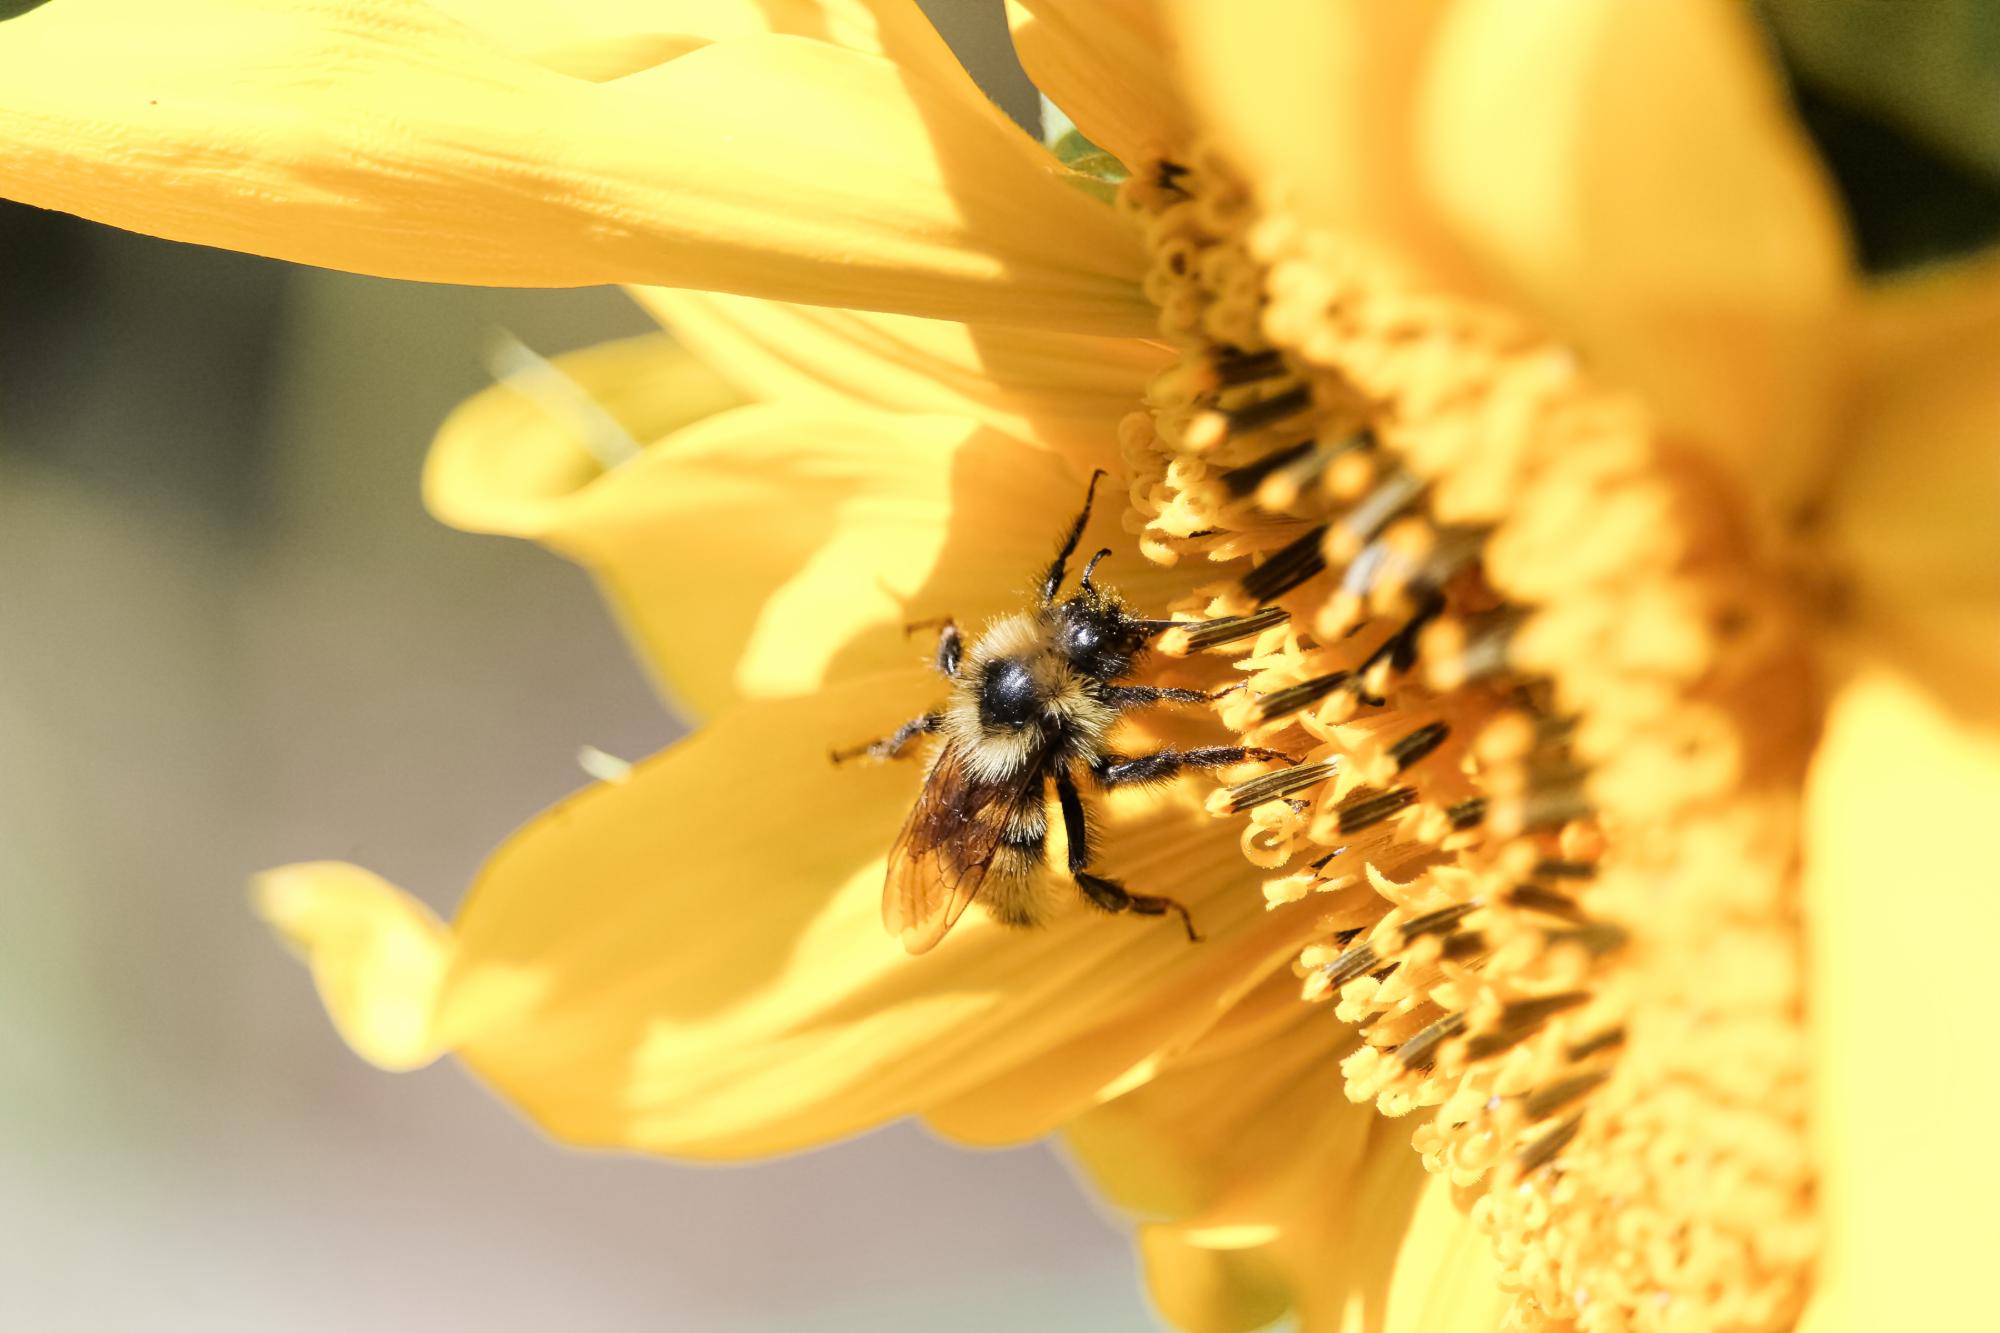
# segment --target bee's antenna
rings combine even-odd
[[[1091,581],[1093,572],[1099,563],[1112,554],[1112,549],[1104,548],[1097,551],[1089,561],[1080,578],[1080,586],[1087,591],[1091,590]]]
[[[1090,479],[1083,508],[1067,532],[1060,550],[1045,576],[1041,591],[1041,601],[1045,605],[1053,601],[1063,579],[1067,559],[1074,553],[1089,519],[1097,482],[1107,474],[1103,469],[1095,469]]]

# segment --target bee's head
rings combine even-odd
[[[1145,623],[1129,614],[1117,593],[1085,583],[1082,590],[1055,606],[1055,642],[1072,667],[1081,674],[1099,680],[1118,680],[1130,674],[1143,652],[1146,635]]]

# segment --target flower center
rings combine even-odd
[[[1162,334],[1182,353],[1121,430],[1143,550],[1155,559],[1256,563],[1175,609],[1198,623],[1164,637],[1169,653],[1235,640],[1246,685],[1217,706],[1245,742],[1301,754],[1304,762],[1214,793],[1212,812],[1244,815],[1243,852],[1271,872],[1269,900],[1322,902],[1323,937],[1298,958],[1304,993],[1359,1029],[1343,1065],[1348,1095],[1391,1116],[1425,1113],[1413,1144],[1492,1237],[1520,1326],[1781,1328],[1800,1310],[1817,1241],[1804,1120],[1806,1103],[1796,799],[1815,716],[1810,670],[1779,586],[1761,576],[1729,493],[1695,450],[1662,435],[1634,400],[1594,384],[1569,352],[1511,313],[1407,285],[1389,260],[1257,210],[1226,165],[1200,150],[1134,173],[1119,198],[1145,229]]]

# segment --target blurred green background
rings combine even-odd
[[[1151,1328],[1129,1244],[1044,1148],[980,1155],[942,1146],[907,1124],[811,1155],[745,1168],[699,1168],[556,1149],[449,1062],[410,1076],[376,1073],[340,1045],[302,970],[249,914],[245,878],[269,864],[327,856],[367,864],[448,913],[487,851],[538,808],[583,784],[578,746],[638,757],[676,736],[582,573],[528,545],[449,532],[421,511],[416,481],[429,436],[450,407],[488,382],[480,358],[496,328],[550,354],[649,327],[618,291],[514,292],[401,285],[165,243],[9,205],[0,209],[0,1328],[27,1330],[970,1330]],[[988,84],[1025,119],[1037,108],[988,6],[946,6],[949,36],[983,44]]]

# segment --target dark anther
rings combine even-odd
[[[1441,720],[1435,721],[1404,736],[1391,746],[1388,753],[1398,772],[1403,771],[1433,753],[1449,735],[1449,725]]]
[[[1507,813],[1513,826],[1520,831],[1531,831],[1558,826],[1591,814],[1593,809],[1580,778],[1566,777],[1551,783],[1534,783],[1523,797],[1512,803]]]
[[[1498,1029],[1503,1030],[1519,1027],[1537,1027],[1551,1017],[1583,1005],[1592,998],[1588,991],[1571,991],[1512,1002],[1502,1007],[1499,1017]]]
[[[1413,788],[1397,788],[1387,791],[1369,790],[1353,794],[1335,810],[1339,830],[1343,835],[1359,832],[1378,823],[1414,803],[1419,797]]]
[[[1325,558],[1322,546],[1326,528],[1315,527],[1273,554],[1263,563],[1244,577],[1241,585],[1246,593],[1259,602],[1267,601],[1302,584],[1325,568]]]
[[[1610,1072],[1607,1068],[1581,1074],[1541,1088],[1528,1095],[1522,1102],[1523,1113],[1530,1123],[1540,1121],[1561,1110],[1606,1081]]]
[[[1490,943],[1484,933],[1478,930],[1467,930],[1453,933],[1446,938],[1441,946],[1440,958],[1447,961],[1461,962],[1480,955],[1488,951]]]
[[[1359,432],[1329,445],[1320,445],[1290,460],[1270,473],[1258,490],[1258,500],[1268,508],[1280,510],[1288,508],[1316,483],[1330,465],[1344,454],[1372,445],[1372,437],[1365,432]]]
[[[1496,1026],[1471,1038],[1466,1051],[1469,1059],[1482,1060],[1511,1048],[1538,1031],[1550,1017],[1586,1003],[1591,997],[1588,992],[1567,992],[1559,994],[1515,1002],[1502,1007]]]
[[[1509,670],[1509,651],[1512,638],[1526,617],[1518,608],[1507,607],[1468,617],[1460,624],[1460,641],[1455,664],[1459,678],[1465,682],[1480,681]]]
[[[1322,969],[1330,987],[1337,990],[1348,982],[1372,971],[1380,965],[1380,959],[1371,946],[1364,943],[1349,948]]]
[[[1569,944],[1579,945],[1595,958],[1623,947],[1630,937],[1622,927],[1605,923],[1595,923],[1571,929],[1552,932],[1545,937],[1549,946],[1554,947]]]
[[[1569,879],[1589,879],[1595,876],[1597,867],[1595,863],[1571,860],[1545,859],[1536,864],[1530,873],[1532,878]]]
[[[1221,618],[1204,622],[1145,622],[1142,628],[1147,632],[1166,630],[1178,631],[1184,638],[1187,652],[1218,646],[1253,636],[1288,620],[1289,612],[1279,607],[1268,607],[1248,615]]]
[[[1407,586],[1412,593],[1437,593],[1453,578],[1482,554],[1485,537],[1477,530],[1459,527],[1437,528],[1433,547],[1407,579]]]
[[[1468,1039],[1465,1052],[1468,1061],[1476,1062],[1484,1060],[1510,1049],[1538,1031],[1536,1026],[1497,1029],[1475,1035]]]
[[[1565,1055],[1572,1061],[1579,1061],[1597,1053],[1619,1046],[1624,1041],[1625,1035],[1623,1028],[1611,1028],[1566,1047]]]
[[[1350,677],[1348,672],[1340,671],[1282,688],[1260,697],[1257,714],[1259,721],[1266,721],[1303,709],[1339,689]]]
[[[1299,386],[1269,398],[1237,408],[1222,410],[1230,435],[1240,435],[1277,423],[1310,408],[1312,400],[1310,388]]]
[[[1284,355],[1276,348],[1252,353],[1234,349],[1210,357],[1209,365],[1222,385],[1237,385],[1268,379],[1285,371]]]
[[[1398,469],[1385,477],[1341,519],[1340,526],[1356,550],[1374,539],[1386,525],[1422,493],[1426,485],[1422,479],[1406,470]]]
[[[1573,1114],[1553,1129],[1519,1151],[1516,1159],[1523,1174],[1532,1172],[1551,1161],[1575,1136],[1581,1124],[1581,1112]]]
[[[1450,930],[1467,916],[1485,904],[1477,899],[1419,915],[1403,923],[1400,928],[1405,942],[1428,934],[1440,933]]]
[[[1444,1041],[1462,1032],[1467,1021],[1464,1012],[1452,1012],[1429,1025],[1409,1038],[1398,1050],[1398,1059],[1405,1069],[1422,1072],[1429,1070],[1435,1063],[1438,1046]]]
[[[1317,763],[1301,765],[1264,774],[1228,789],[1228,812],[1237,812],[1271,800],[1287,796],[1323,780],[1338,769],[1338,759],[1328,759]]]
[[[1448,822],[1453,830],[1466,830],[1477,826],[1484,820],[1487,802],[1486,797],[1472,797],[1449,808],[1446,812]]]
[[[1518,884],[1508,895],[1509,904],[1519,909],[1573,922],[1582,922],[1585,918],[1581,908],[1573,899],[1543,887],[1531,884]]]
[[[1245,496],[1255,491],[1264,479],[1276,471],[1303,457],[1317,448],[1317,442],[1310,438],[1296,444],[1273,452],[1253,463],[1227,470],[1220,474],[1220,479],[1233,496]]]

